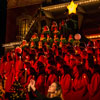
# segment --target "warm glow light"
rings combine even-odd
[[[21,41],[19,42],[13,42],[1,45],[3,46],[1,47],[9,47],[17,45],[19,45],[23,42]]]
[[[76,9],[78,5],[76,4],[74,4],[73,0],[72,0],[70,4],[70,5],[67,6],[69,13],[70,14],[75,13],[76,15]]]
[[[45,7],[42,7],[42,9],[47,11],[54,10],[66,7],[67,4],[68,6],[68,3],[62,3],[64,4],[59,4]],[[82,5],[88,4],[96,2],[99,2],[100,0],[78,0],[80,1],[75,1],[75,4]]]
[[[95,34],[97,35],[93,35],[87,36],[89,35],[85,36],[89,39],[98,38],[100,38],[100,34]]]

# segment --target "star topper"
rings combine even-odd
[[[79,4],[76,4],[72,1],[74,0],[72,0],[70,4],[70,5],[67,6],[69,14],[76,13],[76,9],[78,5]]]

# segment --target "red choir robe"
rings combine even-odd
[[[35,76],[29,75],[28,76],[26,83],[22,86],[25,86],[23,87],[27,89],[28,84],[29,84],[31,79],[34,79],[35,81]],[[29,97],[28,93],[26,93],[26,100],[30,100]],[[22,81],[25,81],[25,77],[24,80]],[[34,93],[33,95],[35,95]]]
[[[74,79],[73,84],[73,91],[72,95],[71,100],[89,100],[89,95],[87,91],[88,78],[86,74],[83,74],[81,78],[77,79],[78,78]]]
[[[100,100],[100,77],[99,73],[95,73],[92,77],[91,82],[92,83],[88,84],[89,98],[89,100]]]
[[[4,62],[0,64],[0,74],[3,78],[3,74],[5,62]]]
[[[53,82],[57,82],[57,76],[54,74],[50,74],[47,80],[46,87],[44,88],[46,88],[45,92],[47,95],[47,91],[49,87]]]
[[[67,100],[65,99],[70,100],[71,93],[72,83],[71,76],[68,74],[64,75],[63,74],[60,80],[60,82],[62,89],[63,96],[64,100]]]
[[[28,76],[26,83],[25,82],[24,87],[27,87],[30,82],[31,79],[34,79],[35,81],[35,76],[29,75]]]
[[[13,83],[14,75],[15,71],[14,73],[14,66],[11,61],[7,62],[6,62],[4,67],[5,79],[6,79],[5,82],[5,91],[8,92],[9,92],[11,87]]]
[[[13,61],[11,61],[12,69],[11,71],[13,76],[12,77],[12,85],[15,80],[16,73],[15,68],[15,62]]]
[[[39,75],[36,81],[36,88],[40,93],[44,95],[45,93],[45,88],[44,90],[45,86],[45,75],[41,74],[42,75]]]
[[[16,79],[17,81],[19,77],[19,73],[21,72],[21,69],[25,69],[23,67],[23,62],[21,60],[17,60],[19,61],[16,61],[15,66],[16,75]]]
[[[47,81],[47,86],[50,86],[53,82],[57,82],[57,76],[54,74],[50,74]]]

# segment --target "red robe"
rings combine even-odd
[[[41,74],[42,75],[39,75],[36,81],[36,88],[40,93],[44,95],[45,93],[45,88],[44,90],[45,86],[45,75]]]
[[[71,93],[72,83],[71,76],[68,74],[64,75],[66,76],[63,75],[60,80],[60,83],[62,88],[63,96],[64,100],[67,100],[65,99],[70,100]]]
[[[73,84],[73,90],[74,88],[72,95],[71,100],[89,100],[89,96],[87,90],[88,78],[86,74],[83,74],[81,78],[77,79],[74,79]]]
[[[89,100],[100,100],[100,77],[99,73],[95,73],[92,77],[91,82],[91,84],[88,84],[89,98]]]
[[[57,82],[57,76],[54,74],[50,74],[47,81],[47,86],[50,86],[53,82]]]
[[[45,89],[46,87],[45,94],[47,94],[47,91],[49,87],[53,82],[57,82],[57,76],[54,74],[50,74],[47,80],[46,86]]]
[[[17,60],[19,61],[16,61],[15,66],[16,76],[16,80],[18,80],[19,74],[21,70],[21,69],[25,69],[23,67],[23,62],[21,60]]]
[[[13,67],[11,60],[10,62],[6,62],[4,67],[5,77],[6,78],[5,83],[6,81],[5,86],[5,91],[8,92],[9,92],[10,89],[12,84],[13,84],[14,74],[14,65]]]
[[[34,79],[35,81],[35,76],[29,75],[25,84],[24,83],[24,87],[27,87],[30,82],[31,79]]]
[[[2,74],[3,76],[4,66],[5,62],[4,64],[4,62],[0,64],[0,74],[3,78]]]

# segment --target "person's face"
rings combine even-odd
[[[56,88],[56,83],[53,83],[49,86],[48,93],[55,93],[57,86]]]

